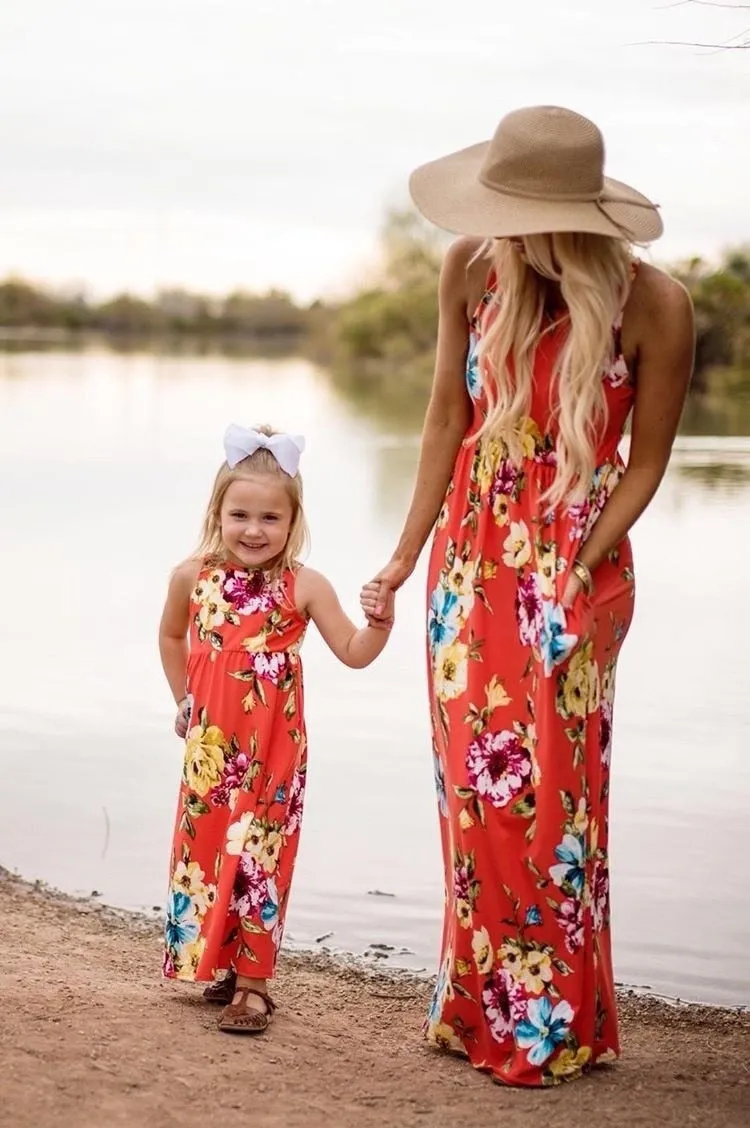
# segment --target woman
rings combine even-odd
[[[604,1055],[619,1054],[609,921],[608,820],[609,765],[616,661],[632,617],[634,580],[628,532],[653,497],[666,469],[692,369],[693,323],[690,298],[677,282],[633,257],[632,246],[657,238],[663,229],[656,207],[633,189],[603,176],[604,150],[600,132],[590,121],[564,109],[537,106],[504,117],[493,140],[430,163],[413,173],[410,188],[418,209],[435,224],[463,236],[448,251],[440,279],[437,360],[413,499],[394,558],[362,592],[363,609],[377,618],[389,594],[408,578],[435,523],[429,570],[429,680],[446,888],[441,970],[425,1031],[429,1043],[466,1054],[474,1066],[511,1085],[539,1086],[577,1077]],[[633,430],[627,469],[617,451],[630,410]]]

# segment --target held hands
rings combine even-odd
[[[395,619],[395,595],[393,591],[388,591],[385,599],[382,604],[382,610],[380,614],[376,615],[372,612],[368,612],[365,608],[365,590],[364,588],[360,598],[361,605],[366,617],[367,623],[370,628],[381,630],[390,631],[394,625]],[[375,596],[369,601],[374,609],[375,603]]]
[[[395,592],[411,574],[414,566],[395,556],[392,561],[375,576],[373,580],[365,584],[360,595],[360,603],[369,625],[374,628],[391,629],[394,620]]]

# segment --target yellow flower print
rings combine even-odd
[[[183,969],[190,968],[191,978],[194,978],[197,972],[199,964],[205,950],[206,944],[206,937],[201,937],[188,946],[185,947],[180,954],[180,959]]]
[[[468,671],[468,647],[464,644],[455,639],[449,646],[439,648],[436,653],[434,674],[435,684],[435,692],[440,700],[450,700],[458,697],[467,689]]]
[[[497,574],[498,567],[496,561],[484,560],[482,568],[482,576],[484,580],[494,579]]]
[[[493,675],[492,679],[485,687],[485,693],[487,701],[487,706],[491,713],[497,708],[508,706],[511,700],[505,689],[503,684]]]
[[[491,971],[493,964],[493,955],[491,941],[487,930],[484,926],[482,929],[474,932],[472,939],[472,948],[477,971],[481,974],[487,974]]]
[[[500,444],[496,439],[483,442],[482,446],[477,474],[477,482],[479,486],[480,494],[484,495],[488,493],[491,488],[502,452]]]
[[[197,862],[186,863],[181,860],[175,868],[172,878],[172,890],[181,891],[191,898],[198,916],[202,918],[215,901],[216,889],[214,885],[206,885],[204,881],[205,874]]]
[[[510,533],[504,543],[505,552],[503,556],[503,563],[512,568],[519,569],[525,566],[531,560],[532,547],[528,527],[524,521],[510,523]]]
[[[204,631],[208,632],[224,624],[225,612],[231,611],[231,606],[224,598],[222,586],[225,579],[225,572],[218,570],[198,580],[195,590],[195,599],[199,606],[197,615],[199,624]]]
[[[249,828],[254,821],[252,813],[244,813],[238,821],[230,824],[227,830],[226,841],[226,853],[232,855],[237,856],[243,853]]]
[[[532,950],[525,953],[520,977],[520,981],[526,990],[531,994],[539,995],[545,990],[545,986],[551,982],[553,977],[553,970],[550,956],[544,952]]]
[[[595,855],[598,849],[599,825],[597,820],[593,819],[590,824],[589,845],[589,849],[591,856]]]
[[[265,837],[259,859],[264,870],[268,873],[274,873],[277,867],[279,858],[284,842],[282,834],[277,831],[270,831]]]
[[[523,971],[524,961],[522,948],[518,943],[509,940],[500,947],[497,953],[497,958],[501,962],[504,969],[509,972],[515,982],[519,981]]]
[[[456,903],[456,910],[458,922],[462,928],[468,929],[471,925],[473,917],[471,905],[468,901],[462,898],[457,898]]]
[[[243,852],[248,853],[257,860],[261,860],[265,848],[266,838],[266,831],[260,822],[252,818],[247,826],[244,843]]]
[[[509,525],[509,498],[505,495],[499,494],[494,498],[493,509],[493,514],[496,524],[501,527]]]
[[[445,588],[458,597],[457,612],[457,623],[460,628],[465,624],[473,606],[475,599],[474,586],[476,581],[477,561],[463,561],[457,558],[452,569],[446,573]]]
[[[243,648],[249,653],[254,653],[265,649],[267,636],[265,631],[261,631],[260,633],[254,636],[243,639],[242,644]]]
[[[554,544],[545,544],[540,547],[537,554],[539,583],[542,594],[545,598],[554,598],[556,593],[555,588],[555,581],[557,570],[557,558]]]
[[[188,787],[198,795],[203,796],[220,783],[225,764],[225,754],[227,750],[227,742],[219,726],[211,725],[205,728],[200,724],[195,726],[189,731],[186,742],[184,776]]]
[[[532,459],[541,443],[541,434],[534,420],[530,417],[526,417],[521,420],[518,429],[518,436],[524,457]]]
[[[571,659],[567,673],[561,676],[558,683],[557,708],[563,717],[583,717],[599,708],[600,695],[597,665],[592,659],[594,645],[590,642],[580,648]]]
[[[548,1066],[548,1072],[557,1080],[568,1079],[581,1073],[583,1068],[587,1065],[591,1058],[592,1054],[591,1048],[587,1046],[582,1046],[576,1051],[566,1048],[562,1050],[558,1057]]]
[[[428,1031],[428,1035],[433,1042],[442,1049],[462,1053],[466,1053],[463,1044],[456,1035],[452,1027],[445,1023],[441,1023],[432,1026]]]
[[[586,799],[582,797],[579,801],[573,821],[576,833],[582,837],[585,833],[588,827],[588,819]]]
[[[462,830],[466,831],[476,824],[467,807],[463,807],[459,814],[459,825]]]

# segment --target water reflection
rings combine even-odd
[[[7,785],[0,793],[3,863],[72,890],[100,889],[116,903],[150,906],[161,902],[180,758],[153,638],[169,569],[191,549],[227,422],[269,421],[306,433],[305,482],[315,565],[329,576],[354,614],[359,586],[392,552],[411,491],[418,440],[355,406],[320,370],[307,362],[89,353],[0,354],[0,521],[9,551],[0,556],[0,585],[18,596],[5,601],[1,660],[0,763]],[[746,747],[750,719],[743,647],[750,628],[744,573],[735,564],[750,551],[750,442],[684,436],[658,497],[634,531],[638,578],[636,622],[621,661],[613,784],[613,837],[617,975],[668,993],[727,1002],[750,1002],[750,913],[745,888],[750,770]],[[311,765],[306,823],[290,916],[290,934],[302,943],[333,930],[333,945],[359,951],[375,940],[410,949],[401,962],[432,968],[438,945],[442,888],[423,668],[423,561],[399,599],[397,627],[385,658],[366,672],[345,671],[313,636],[305,644]],[[373,888],[396,894],[394,899],[367,897]]]

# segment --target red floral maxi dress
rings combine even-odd
[[[613,358],[602,369],[609,420],[598,444],[595,471],[585,503],[550,510],[541,497],[554,478],[556,425],[549,408],[553,370],[566,332],[562,326],[542,336],[536,352],[531,414],[522,424],[524,462],[514,466],[499,442],[470,442],[460,451],[435,534],[429,570],[428,650],[432,721],[446,887],[441,969],[424,1031],[428,1042],[466,1054],[474,1066],[511,1085],[540,1086],[577,1076],[605,1053],[618,1055],[619,1045],[610,942],[608,843],[608,795],[615,671],[618,654],[632,617],[634,585],[630,544],[626,539],[595,572],[593,600],[580,595],[567,614],[559,603],[575,557],[624,470],[617,449],[635,394],[620,343],[620,318],[613,328]],[[471,324],[466,380],[475,411],[469,434],[474,434],[487,409],[478,349],[484,319],[493,314],[493,279]]]
[[[278,578],[225,563],[202,567],[191,598],[190,649],[186,681],[191,711],[172,851],[165,937],[164,975],[184,980],[212,980],[219,969],[234,968],[241,976],[271,978],[275,969],[299,838],[306,774],[306,740],[303,713],[302,671],[298,652],[307,624],[294,605],[295,574],[289,570]]]

